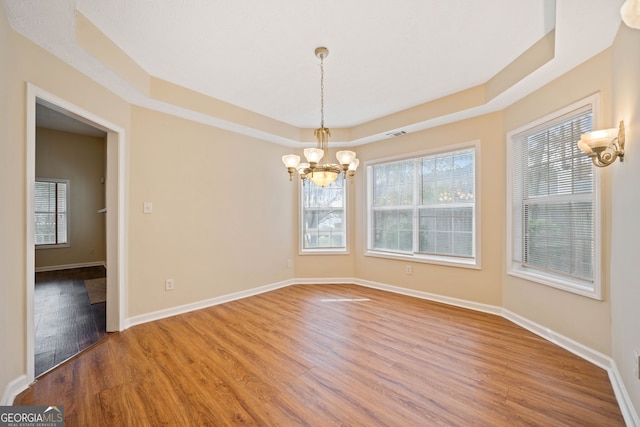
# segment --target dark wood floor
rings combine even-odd
[[[104,267],[89,267],[74,269],[36,273],[34,296],[34,320],[35,338],[34,342],[35,362],[35,376],[37,377],[94,344],[106,336],[106,303],[90,304],[83,280],[87,280],[107,276]]]
[[[624,426],[624,422],[605,371],[510,322],[504,318],[353,285],[306,285],[286,287],[272,292],[141,325],[108,335],[107,339],[49,373],[17,397],[15,405],[64,405],[66,426],[183,426],[202,425],[317,426],[340,425],[365,426]]]

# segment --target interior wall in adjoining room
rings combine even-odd
[[[611,307],[609,275],[610,267],[611,230],[610,213],[610,191],[609,168],[597,169],[596,173],[600,174],[601,190],[601,209],[603,300],[601,301],[560,290],[505,274],[503,280],[503,304],[504,308],[531,321],[539,324],[604,354],[611,355]],[[504,110],[504,130],[505,134],[596,93],[600,93],[600,124],[606,127],[611,124],[611,51],[606,50],[536,91]]]
[[[37,249],[35,259],[36,268],[83,264],[106,263],[105,220],[106,215],[97,211],[105,207],[105,138],[82,135],[48,129],[36,128],[36,178],[69,179],[69,199],[69,246],[49,249]]]
[[[478,117],[358,147],[358,155],[361,160],[358,179],[355,183],[356,193],[355,213],[356,233],[355,274],[358,278],[388,285],[491,305],[501,305],[501,273],[503,269],[503,249],[501,244],[504,233],[504,210],[495,207],[504,205],[504,155],[501,113],[493,113]],[[480,268],[465,268],[366,256],[367,192],[365,182],[366,162],[435,149],[470,142],[478,142],[478,161],[479,187],[476,194],[480,218],[478,252],[480,256]],[[412,265],[412,275],[405,274],[405,265]]]
[[[612,248],[611,257],[611,283],[613,356],[628,393],[638,414],[640,414],[640,381],[637,376],[638,357],[634,353],[640,353],[640,316],[638,316],[638,306],[640,302],[640,286],[638,282],[638,261],[640,257],[638,246],[640,239],[640,224],[637,214],[640,210],[640,192],[637,187],[640,180],[640,68],[640,31],[621,25],[612,49],[612,59],[613,109],[611,125],[617,125],[620,120],[624,120],[626,131],[625,162],[617,162],[610,166],[612,202],[611,233]]]
[[[293,278],[293,269],[287,267],[287,260],[292,258],[295,193],[280,160],[291,149],[143,108],[133,107],[130,183],[130,279],[129,314],[135,316],[276,283]],[[143,202],[152,202],[153,214],[143,214]],[[165,291],[166,278],[174,279],[174,291]]]

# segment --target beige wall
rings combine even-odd
[[[638,384],[630,378],[629,350],[639,347],[636,310],[631,303],[638,300],[637,288],[632,282],[637,230],[631,208],[640,208],[635,190],[622,184],[637,181],[639,168],[635,167],[633,144],[638,141],[637,77],[640,66],[630,53],[638,50],[637,33],[622,32],[615,46],[503,111],[356,148],[363,164],[353,183],[350,201],[349,223],[352,230],[349,255],[298,256],[297,183],[290,183],[279,159],[290,149],[139,107],[134,107],[10,30],[0,6],[0,139],[0,188],[3,206],[0,215],[1,248],[0,349],[0,389],[25,373],[26,321],[26,185],[25,83],[30,82],[123,128],[126,136],[128,221],[127,252],[128,316],[135,316],[295,278],[353,277],[503,307],[605,354],[613,353],[636,403],[640,408]],[[618,115],[629,114],[630,135],[628,160],[602,171],[604,199],[604,301],[589,299],[505,275],[505,133],[596,92],[602,93],[602,124],[611,125]],[[476,140],[480,142],[480,162],[481,270],[414,263],[411,277],[403,273],[406,262],[364,256],[366,230],[365,161]],[[612,179],[614,216],[621,224],[612,227],[610,191]],[[165,293],[164,279],[174,278],[176,290]],[[141,204],[153,201],[154,213],[143,215]],[[619,255],[614,264],[610,269],[609,251]],[[629,84],[612,85],[612,63],[616,79]],[[287,268],[287,259],[294,259],[294,268]]]
[[[47,129],[36,128],[36,177],[45,178],[67,179],[70,181],[69,238],[69,247],[50,249],[37,249],[35,255],[35,264],[36,268],[88,263],[106,263],[105,214],[96,212],[105,207],[105,185],[102,181],[105,177],[105,142],[104,138],[81,135]]]
[[[134,107],[132,117],[130,188],[130,216],[129,315],[133,316],[279,282],[293,277],[293,269],[287,267],[287,260],[293,258],[294,206],[295,193],[279,158],[290,149],[142,108]],[[166,277],[175,279],[175,290],[170,292],[163,290]],[[153,202],[153,214],[142,214],[144,201]]]
[[[358,155],[361,161],[356,183],[356,203],[355,207],[356,231],[355,276],[362,279],[486,304],[501,305],[501,289],[503,257],[504,210],[495,207],[504,205],[504,158],[502,120],[500,113],[495,113],[358,147]],[[481,258],[481,269],[473,269],[403,261],[364,256],[366,249],[366,191],[365,182],[366,162],[402,154],[418,152],[444,146],[470,142],[479,141],[479,161],[480,186],[477,190],[481,222],[479,251]],[[412,275],[405,275],[406,264],[412,264]]]
[[[4,9],[0,6],[0,85],[2,105],[0,111],[0,151],[1,175],[0,186],[2,205],[0,217],[1,246],[0,261],[1,280],[0,284],[2,311],[0,329],[0,336],[3,340],[0,352],[0,387],[3,391],[6,385],[26,373],[26,250],[26,197],[27,191],[26,172],[26,85],[29,81],[37,86],[121,127],[128,133],[130,106],[103,87],[44,51],[8,28]]]
[[[24,145],[14,142],[17,135],[16,126],[11,125],[16,121],[21,122],[19,114],[14,106],[18,99],[17,93],[13,90],[14,70],[13,62],[6,59],[11,57],[12,47],[11,43],[12,33],[7,23],[3,7],[0,7],[0,197],[0,343],[3,343],[0,353],[0,390],[4,390],[5,386],[24,372],[24,329],[16,321],[23,312],[24,276],[23,259],[24,245],[24,233],[20,208],[24,203],[24,192],[23,165],[19,163],[23,158]],[[19,348],[13,350],[14,345]]]
[[[611,249],[611,282],[613,357],[624,381],[625,386],[637,411],[640,411],[640,381],[634,375],[634,364],[638,363],[633,351],[640,351],[640,282],[638,278],[640,227],[638,216],[640,209],[640,191],[637,186],[640,181],[640,54],[640,31],[630,29],[623,25],[620,29],[612,49],[613,105],[612,124],[624,119],[626,128],[626,154],[624,163],[617,163],[611,166],[612,216]]]
[[[605,354],[611,354],[611,307],[609,282],[607,278],[609,270],[610,222],[608,213],[610,209],[608,169],[596,170],[601,176],[602,211],[604,216],[602,225],[603,247],[603,301],[595,300],[517,278],[505,274],[503,280],[503,305],[506,309],[601,352]],[[601,125],[607,126],[611,124],[611,54],[609,49],[593,58],[504,110],[504,132],[507,133],[597,92],[601,93]]]

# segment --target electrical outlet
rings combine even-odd
[[[174,290],[174,279],[166,279],[165,282],[165,291],[169,291]]]
[[[287,260],[287,266],[288,268],[292,268],[293,267],[293,263],[292,260],[288,259],[290,260]]]
[[[151,202],[144,202],[143,205],[143,213],[146,214],[152,214],[153,212],[153,203]]]
[[[408,265],[405,267],[405,271],[407,275],[412,275],[412,266]]]

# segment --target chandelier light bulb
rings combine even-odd
[[[336,157],[340,165],[347,166],[345,165],[350,165],[355,158],[356,157],[356,153],[352,151],[348,151],[344,150],[346,151],[339,151],[336,153]]]
[[[305,169],[308,169],[310,166],[310,164],[305,162],[306,163],[299,163],[297,167],[298,168],[298,172],[300,175],[304,175],[305,173]]]
[[[304,150],[304,154],[308,162],[312,164],[317,163],[323,158],[324,154],[324,150],[323,150],[319,148],[307,148],[305,149]]]
[[[300,156],[294,155],[284,155],[283,157],[282,155],[282,160],[286,168],[297,168],[298,165],[300,161]]]

